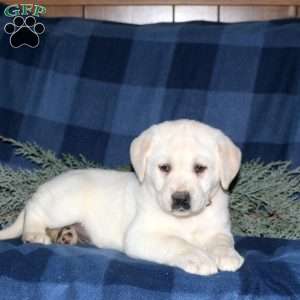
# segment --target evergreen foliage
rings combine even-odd
[[[230,204],[233,232],[239,235],[273,237],[277,238],[300,239],[300,167],[291,171],[290,162],[282,161],[265,164],[257,160],[244,163],[241,168],[239,175],[230,192],[231,196]],[[52,151],[43,149],[35,143],[23,143],[0,136],[0,140],[14,146],[15,154],[23,157],[33,163],[37,167],[33,169],[14,169],[4,165],[0,165],[0,223],[4,225],[12,222],[23,207],[25,203],[42,183],[55,176],[70,169],[101,168],[97,163],[89,161],[82,155],[76,157],[69,154],[64,154],[59,157]],[[129,170],[129,167],[125,167],[121,170]]]

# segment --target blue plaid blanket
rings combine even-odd
[[[169,119],[188,118],[200,120],[223,130],[242,148],[244,160],[259,158],[265,161],[290,159],[295,165],[300,165],[300,57],[299,20],[224,25],[211,23],[198,23],[164,24],[143,26],[127,25],[69,19],[42,20],[47,32],[40,36],[40,45],[34,49],[26,47],[12,49],[9,43],[9,36],[1,28],[11,19],[0,16],[0,134],[20,140],[35,141],[42,146],[58,153],[65,152],[76,154],[80,153],[107,166],[118,166],[129,164],[128,149],[133,137],[154,123]],[[0,144],[0,161],[19,166],[22,162],[12,156],[11,147]]]
[[[237,24],[220,24],[199,22],[140,26],[71,19],[40,19],[47,31],[40,36],[40,45],[34,49],[23,47],[16,49],[11,48],[8,35],[2,29],[11,19],[3,16],[0,8],[0,134],[24,141],[33,141],[58,153],[84,154],[87,158],[100,162],[106,166],[121,166],[129,163],[128,150],[132,138],[154,123],[169,119],[188,118],[200,120],[223,130],[242,148],[244,160],[259,158],[265,161],[280,160],[291,160],[294,165],[300,165],[300,20]],[[0,299],[105,299],[174,299],[273,299],[300,299],[300,241],[292,241],[243,238],[238,240],[237,247],[246,257],[246,263],[238,273],[221,273],[209,278],[193,276],[173,268],[131,259],[117,252],[92,248],[54,246],[22,245],[18,242],[0,242]],[[23,168],[27,163],[12,155],[11,148],[0,143],[0,162]]]
[[[240,271],[235,273],[225,272],[208,277],[197,276],[188,274],[181,270],[144,261],[134,260],[120,253],[115,251],[92,248],[75,247],[54,245],[50,246],[44,246],[24,244],[17,242],[0,242],[0,280],[1,294],[0,299],[6,300],[23,299],[31,299],[56,300],[60,299],[101,300],[124,300],[128,299],[141,300],[192,300],[207,299],[218,300],[227,299],[232,300],[249,299],[296,300],[300,298],[300,262],[299,258],[300,242],[269,239],[246,238],[237,240],[237,248],[246,258],[245,263]]]

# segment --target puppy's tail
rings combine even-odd
[[[0,240],[12,239],[21,236],[23,230],[24,218],[25,214],[25,210],[23,209],[15,221],[12,225],[0,231]]]

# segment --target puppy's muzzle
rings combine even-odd
[[[173,211],[186,211],[191,209],[191,200],[190,193],[186,191],[178,191],[174,193],[173,193],[171,197],[172,199],[172,203],[171,207]]]

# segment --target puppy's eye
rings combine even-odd
[[[208,167],[199,164],[195,164],[194,166],[194,170],[195,174],[199,175],[200,174],[204,172],[207,168]]]
[[[169,164],[161,164],[163,165],[159,165],[160,172],[161,171],[165,173],[170,173],[171,169],[171,165]]]

